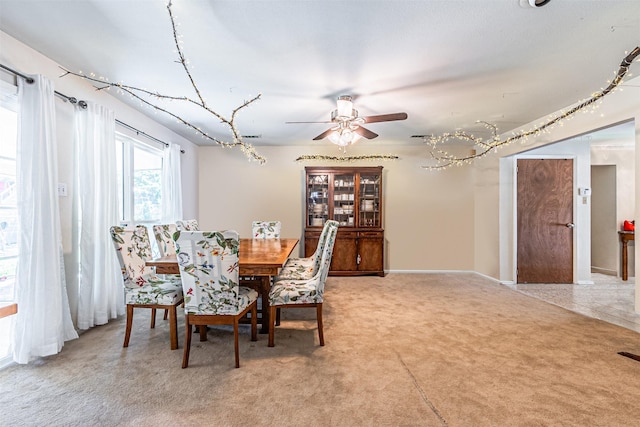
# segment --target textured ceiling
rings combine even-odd
[[[284,124],[288,121],[327,121],[339,95],[353,95],[360,115],[407,112],[408,120],[367,125],[380,137],[362,144],[422,144],[422,140],[411,135],[439,134],[460,129],[485,132],[475,121],[481,120],[496,124],[503,133],[586,98],[608,84],[626,53],[640,44],[640,0],[618,1],[551,0],[545,7],[531,8],[526,0],[324,1],[201,1],[173,0],[173,9],[194,80],[212,109],[227,117],[241,103],[261,93],[261,99],[238,115],[237,124],[241,134],[261,136],[247,141],[257,146],[319,144],[310,140],[327,128],[327,124]],[[88,72],[165,94],[196,97],[177,59],[166,2],[156,0],[45,0],[0,0],[0,29],[71,70]],[[169,109],[218,138],[229,140],[229,134],[212,115],[172,102]],[[207,144],[169,116],[145,112],[196,143]],[[20,70],[32,74],[39,70]]]

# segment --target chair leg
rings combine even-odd
[[[268,341],[268,347],[274,347],[274,337],[275,319],[277,307],[272,306],[269,308],[270,312],[269,320]]]
[[[127,306],[126,321],[126,325],[124,342],[123,347],[128,347],[132,327],[133,313],[134,309],[133,305],[129,304]]]
[[[171,350],[174,350],[178,348],[178,342],[177,319],[177,308],[175,305],[169,310],[165,310],[165,312],[169,311],[170,335],[171,346]]]
[[[276,313],[276,320],[275,324],[276,326],[280,326],[281,316],[281,312],[280,308],[277,308]]]
[[[151,329],[155,328],[156,312],[156,310],[157,309],[153,308],[151,310],[151,318],[150,327]]]
[[[202,342],[207,341],[207,325],[200,325],[199,327],[198,325],[200,336],[200,341]]]
[[[251,310],[251,341],[257,341],[257,301],[253,306]]]
[[[238,323],[239,325],[238,317],[234,317],[233,323],[234,333],[234,339],[235,361],[235,367],[238,368],[240,367],[239,358],[239,343],[238,336],[239,332]]]
[[[324,346],[323,326],[322,315],[322,303],[318,303],[317,306],[317,316],[318,330],[320,346]]]
[[[168,309],[165,309],[164,314],[164,320],[167,320],[169,311]]]
[[[191,334],[192,336],[191,326],[189,323],[189,316],[185,314],[185,331],[186,331],[185,335],[184,350],[183,357],[182,368],[187,368],[188,366],[189,357],[191,341]]]

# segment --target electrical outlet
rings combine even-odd
[[[66,183],[58,183],[58,196],[61,197],[67,197],[67,188]]]

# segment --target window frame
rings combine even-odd
[[[147,153],[158,157],[160,162],[160,169],[162,169],[164,150],[135,138],[122,132],[116,131],[116,147],[118,159],[117,162],[122,168],[117,172],[122,175],[118,177],[120,186],[119,193],[120,202],[119,217],[121,224],[131,226],[139,224],[149,225],[161,223],[161,217],[142,220],[135,219],[135,194],[134,187],[135,165],[135,154],[136,150],[141,150]],[[160,189],[161,194],[160,201],[163,189],[162,185]]]

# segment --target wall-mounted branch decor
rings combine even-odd
[[[372,155],[350,156],[339,156],[317,155],[304,155],[297,158],[295,162],[312,161],[322,161],[345,162],[352,162],[364,160],[372,161],[381,160],[387,161],[392,160],[397,160],[399,157],[395,155]]]
[[[464,131],[457,131],[453,133],[445,133],[440,135],[425,137],[425,141],[432,146],[430,154],[437,164],[430,166],[422,166],[426,169],[436,170],[470,163],[474,160],[485,156],[492,152],[496,152],[500,148],[517,141],[524,143],[529,137],[536,136],[549,131],[558,124],[590,106],[596,108],[596,102],[615,90],[622,82],[632,63],[640,54],[640,47],[635,47],[622,61],[614,79],[605,89],[595,93],[589,98],[566,111],[529,130],[518,132],[503,140],[498,136],[498,130],[496,126],[490,123],[479,121],[492,131],[492,138],[486,141],[482,138],[476,137]],[[473,142],[475,150],[468,156],[459,157],[442,150],[440,146],[452,140]]]
[[[73,75],[98,84],[97,90],[109,89],[113,87],[122,93],[126,93],[143,104],[172,117],[184,125],[192,129],[200,136],[224,147],[231,148],[238,148],[251,160],[257,161],[262,164],[266,162],[265,158],[258,154],[252,145],[244,142],[235,124],[236,115],[243,109],[249,106],[260,98],[260,94],[249,100],[245,101],[232,111],[230,118],[225,117],[209,106],[202,95],[198,86],[189,69],[188,62],[184,54],[176,27],[175,19],[171,8],[173,3],[169,0],[167,7],[173,32],[173,36],[178,56],[178,62],[184,70],[196,95],[196,99],[185,96],[173,96],[151,91],[122,83],[111,83],[108,79],[71,71],[63,68],[65,72],[61,77],[68,75]],[[151,99],[187,102],[206,111],[230,129],[232,138],[231,142],[221,140],[209,134],[205,131],[179,115],[150,101]]]

